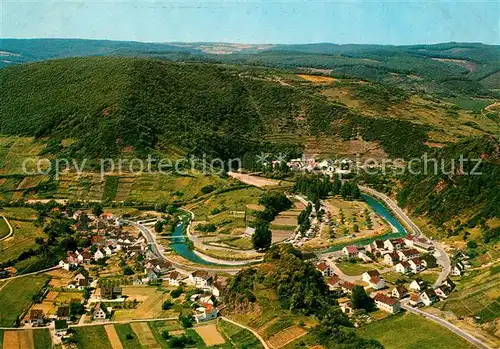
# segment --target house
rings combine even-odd
[[[409,264],[413,273],[415,273],[415,274],[425,269],[426,265],[426,262],[417,257],[416,257],[409,260],[408,261]]]
[[[412,271],[412,269],[409,262],[407,261],[402,261],[398,263],[395,268],[396,272],[403,274],[404,274],[408,273]]]
[[[351,303],[350,299],[346,299],[342,300],[339,300],[338,303],[340,308],[343,313],[349,314],[353,312],[352,304]]]
[[[408,260],[419,257],[420,253],[415,249],[403,249],[405,250],[400,250],[397,252],[400,259],[401,260]]]
[[[327,284],[330,290],[340,289],[341,287],[341,285],[340,285],[342,281],[339,277],[338,275],[333,275],[327,280]]]
[[[385,280],[382,278],[378,276],[372,276],[368,282],[369,286],[374,289],[377,290],[383,289],[385,286]]]
[[[465,265],[460,261],[452,265],[451,270],[451,274],[454,276],[458,276],[462,275],[465,270]]]
[[[78,282],[77,288],[80,290],[84,290],[85,288],[90,287],[90,283],[91,279],[80,279]]]
[[[81,251],[83,252],[78,252],[78,259],[79,263],[87,263],[91,261],[92,259],[92,254],[88,251]]]
[[[345,255],[350,258],[353,258],[357,256],[359,251],[358,252],[358,248],[355,246],[347,246],[343,248],[342,251],[344,254]]]
[[[78,265],[79,264],[74,264],[70,263],[68,259],[62,259],[64,260],[60,260],[58,264],[59,266],[68,271],[69,271],[74,267]]]
[[[367,245],[366,250],[372,253],[383,251],[385,249],[384,245],[384,241],[380,240],[376,240],[371,243],[372,244]]]
[[[165,279],[168,283],[170,285],[175,286],[179,286],[181,283],[181,281],[184,277],[178,272],[174,270],[169,273]]]
[[[66,320],[55,320],[54,322],[55,334],[58,336],[66,336],[67,334],[68,329],[68,325]]]
[[[341,284],[342,291],[348,294],[351,294],[353,290],[356,285],[350,282],[346,281]]]
[[[43,310],[41,309],[32,309],[30,312],[28,317],[26,321],[25,319],[25,323],[30,324],[33,326],[43,325],[44,321],[44,317]]]
[[[396,286],[396,287],[392,289],[391,293],[392,297],[396,298],[401,299],[407,296],[408,294],[408,292],[406,288],[402,286]]]
[[[453,290],[454,289],[444,284],[434,289],[435,294],[441,299],[446,299],[450,295]]]
[[[329,265],[324,262],[321,262],[316,265],[316,269],[320,271],[323,277],[329,277],[335,274],[333,270]]]
[[[145,268],[148,269],[154,269],[157,274],[159,275],[163,275],[169,272],[172,268],[172,264],[169,262],[165,260],[161,259],[150,259],[145,262]]]
[[[426,290],[420,294],[420,298],[422,302],[423,303],[427,306],[428,306],[439,300],[438,297],[434,291],[435,290],[429,289]]]
[[[419,248],[426,251],[430,251],[434,250],[434,247],[430,241],[426,239],[421,237],[422,238],[418,238],[414,239],[413,246],[417,248]]]
[[[195,312],[194,317],[197,323],[214,319],[217,317],[217,310],[212,304],[206,303],[202,303],[201,302],[200,307],[197,308]]]
[[[94,320],[98,321],[102,321],[109,317],[109,313],[105,306],[100,303],[96,303],[96,304],[93,309],[92,313]]]
[[[365,262],[372,262],[373,260],[362,251],[359,251],[358,255],[357,257]]]
[[[452,289],[456,288],[455,287],[455,285],[448,277],[442,284],[447,286],[451,288]]]
[[[80,272],[78,273],[74,276],[73,280],[77,282],[80,282],[80,280],[84,280],[88,278],[82,273]]]
[[[190,274],[188,279],[190,284],[200,288],[207,288],[212,285],[212,284],[214,280],[214,276],[210,273],[206,271],[198,270]]]
[[[385,254],[384,257],[384,263],[389,265],[392,266],[398,263],[400,259],[398,253],[394,252],[390,252],[392,253]]]
[[[227,279],[225,278],[217,278],[212,287],[211,290],[212,295],[213,295],[218,298],[226,287],[227,285]]]
[[[396,250],[402,249],[405,245],[405,243],[403,239],[391,239],[389,240],[385,240],[384,243],[384,248],[390,252],[394,252]]]
[[[419,294],[415,293],[411,293],[410,296],[409,304],[414,307],[419,305],[421,303]]]
[[[95,295],[97,299],[114,299],[122,296],[122,291],[121,287],[115,286],[101,286],[96,290]]]
[[[94,254],[93,258],[96,260],[99,260],[105,257],[106,256],[106,252],[102,248],[98,248]]]
[[[416,291],[421,291],[427,288],[427,283],[423,280],[421,278],[417,278],[411,282],[409,286],[410,289]]]
[[[364,272],[362,275],[362,279],[363,281],[368,283],[372,277],[380,277],[380,273],[376,270],[371,270]]]
[[[377,307],[382,310],[388,312],[392,314],[398,313],[401,309],[401,307],[399,299],[390,297],[382,293],[377,293],[374,298],[373,298]]]
[[[146,277],[144,281],[148,282],[154,280],[155,280],[159,278],[159,276],[156,270],[154,269],[146,269]]]

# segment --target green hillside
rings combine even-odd
[[[358,84],[351,79],[341,79],[325,85],[320,85],[289,72],[258,68],[236,67],[203,63],[174,63],[162,60],[112,57],[88,57],[67,59],[20,65],[0,70],[1,134],[31,136],[38,138],[52,137],[48,153],[62,150],[73,156],[114,156],[131,147],[139,153],[155,150],[168,153],[170,148],[199,155],[203,153],[225,159],[291,145],[299,149],[315,147],[324,140],[343,142],[353,139],[361,139],[391,156],[408,158],[422,153],[426,148],[425,141],[452,141],[469,134],[495,133],[499,125],[489,118],[449,109],[453,105],[420,98],[389,85],[377,83]],[[319,153],[336,154],[335,147],[327,149],[320,145]],[[76,141],[60,144],[56,142],[70,138]],[[342,93],[342,98],[335,97],[336,92]]]

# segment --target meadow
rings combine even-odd
[[[390,349],[402,348],[409,349],[429,348],[442,349],[454,348],[455,349],[471,349],[475,347],[448,330],[435,323],[413,314],[409,313],[398,314],[386,318],[366,325],[359,328],[357,332],[361,337],[375,339],[379,341],[385,348]]]
[[[47,283],[50,279],[50,277],[43,275],[37,275],[35,276],[18,278],[8,281],[0,290],[0,309],[3,309],[0,313],[0,326],[10,327],[14,324],[16,320],[23,312],[27,310],[32,302],[32,297],[40,291]]]

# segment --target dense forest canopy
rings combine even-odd
[[[347,140],[361,137],[369,141],[377,141],[387,154],[397,157],[408,157],[419,155],[424,149],[429,127],[382,116],[370,117],[359,115],[347,108],[310,93],[305,89],[289,87],[237,68],[204,63],[174,63],[163,60],[113,57],[85,57],[26,64],[0,70],[1,106],[0,133],[42,137],[51,136],[51,142],[71,137],[77,140],[67,151],[72,156],[108,157],[118,155],[124,148],[132,146],[139,152],[147,152],[153,149],[161,151],[172,145],[180,147],[188,153],[225,159],[241,157],[245,154],[281,149],[299,149],[304,135]],[[280,140],[263,142],[263,135],[293,135],[293,145]]]

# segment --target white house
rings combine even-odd
[[[402,261],[397,264],[396,264],[395,268],[396,272],[403,274],[404,274],[408,273],[412,271],[410,264],[408,261]]]
[[[384,243],[384,248],[390,252],[394,252],[394,251],[402,248],[406,245],[405,244],[403,239],[391,239],[389,240],[385,240]]]
[[[396,252],[392,252],[384,255],[384,263],[389,265],[392,266],[398,263],[399,261],[399,256]]]
[[[376,276],[372,276],[368,282],[369,286],[375,290],[379,290],[384,288],[385,286],[385,281],[383,278]]]
[[[405,250],[400,250],[397,252],[400,259],[401,260],[408,260],[419,257],[420,253],[415,249],[403,249]]]
[[[94,258],[95,260],[99,260],[105,257],[106,255],[105,251],[101,248],[99,248],[99,250],[98,248],[94,254]]]
[[[451,272],[452,275],[454,276],[458,276],[462,275],[465,270],[465,265],[461,262],[459,261],[452,265]]]
[[[410,283],[409,288],[412,290],[416,291],[420,291],[424,290],[427,286],[427,283],[423,280],[419,278],[417,278]]]
[[[99,321],[101,321],[105,320],[108,316],[108,312],[104,305],[103,305],[100,303],[96,303],[96,304],[93,309],[93,312],[92,312],[94,320]]]
[[[214,319],[217,317],[217,309],[211,304],[205,303],[201,303],[199,307],[196,310],[194,317],[197,323]]]
[[[431,289],[428,289],[426,290],[420,294],[420,299],[427,307],[435,302],[438,301],[438,298],[435,292]]]
[[[358,254],[358,248],[355,246],[345,246],[342,250],[343,253],[348,257],[356,257]]]
[[[390,297],[381,293],[379,293],[373,298],[377,307],[382,310],[388,312],[392,314],[397,313],[401,310],[401,307],[399,299]]]
[[[206,271],[198,270],[190,274],[188,279],[189,283],[199,288],[209,288],[212,284],[214,280],[214,276],[210,273]]]
[[[316,265],[316,269],[320,271],[323,277],[329,277],[334,275],[334,271],[333,270],[329,265],[324,262],[321,262]]]
[[[362,279],[363,281],[368,283],[372,277],[380,277],[380,273],[376,270],[371,270],[364,272],[362,275]]]
[[[179,286],[181,283],[182,278],[183,280],[183,276],[178,272],[174,270],[169,273],[165,279],[167,281],[169,285],[175,286]]]
[[[409,260],[408,261],[413,273],[417,273],[425,269],[426,265],[426,262],[417,257],[416,257]]]
[[[396,286],[391,292],[392,297],[396,298],[401,299],[407,296],[408,294],[407,290],[405,287],[401,286]]]

